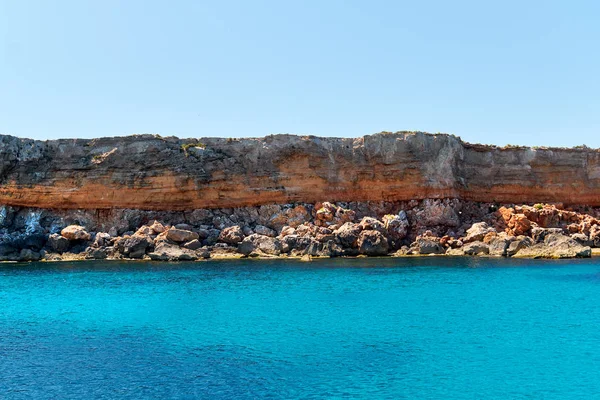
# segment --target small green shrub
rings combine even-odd
[[[544,207],[543,204],[538,203],[533,206],[533,207],[538,210],[544,209],[542,208]]]

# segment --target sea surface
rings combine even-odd
[[[106,262],[0,264],[0,399],[298,399],[302,398],[425,399],[600,399],[600,260],[532,261],[424,257],[397,259],[334,259],[312,262],[248,260],[190,263]]]

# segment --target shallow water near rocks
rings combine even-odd
[[[423,257],[392,259],[330,259],[313,262],[248,260],[189,263],[112,262],[0,264],[0,399],[43,398],[199,398],[222,399],[279,398],[420,398],[468,399],[543,398],[547,399],[594,398],[600,394],[600,260],[539,261]]]

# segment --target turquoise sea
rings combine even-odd
[[[600,398],[600,260],[534,261],[423,257],[406,259],[331,259],[307,263],[292,261],[218,261],[195,263],[105,262],[14,264],[0,264],[0,399],[240,399],[353,398],[376,399],[541,399]]]

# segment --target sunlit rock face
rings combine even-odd
[[[451,198],[484,202],[517,203],[556,202],[600,206],[600,151],[586,148],[558,149],[489,146],[469,144],[452,135],[416,133],[383,133],[356,138],[323,138],[311,136],[276,135],[263,138],[231,139],[214,138],[184,139],[146,135],[112,138],[39,141],[0,135],[0,205],[60,209],[108,209],[183,210],[253,206],[302,202],[396,201]],[[446,206],[433,203],[425,218],[457,221]]]

